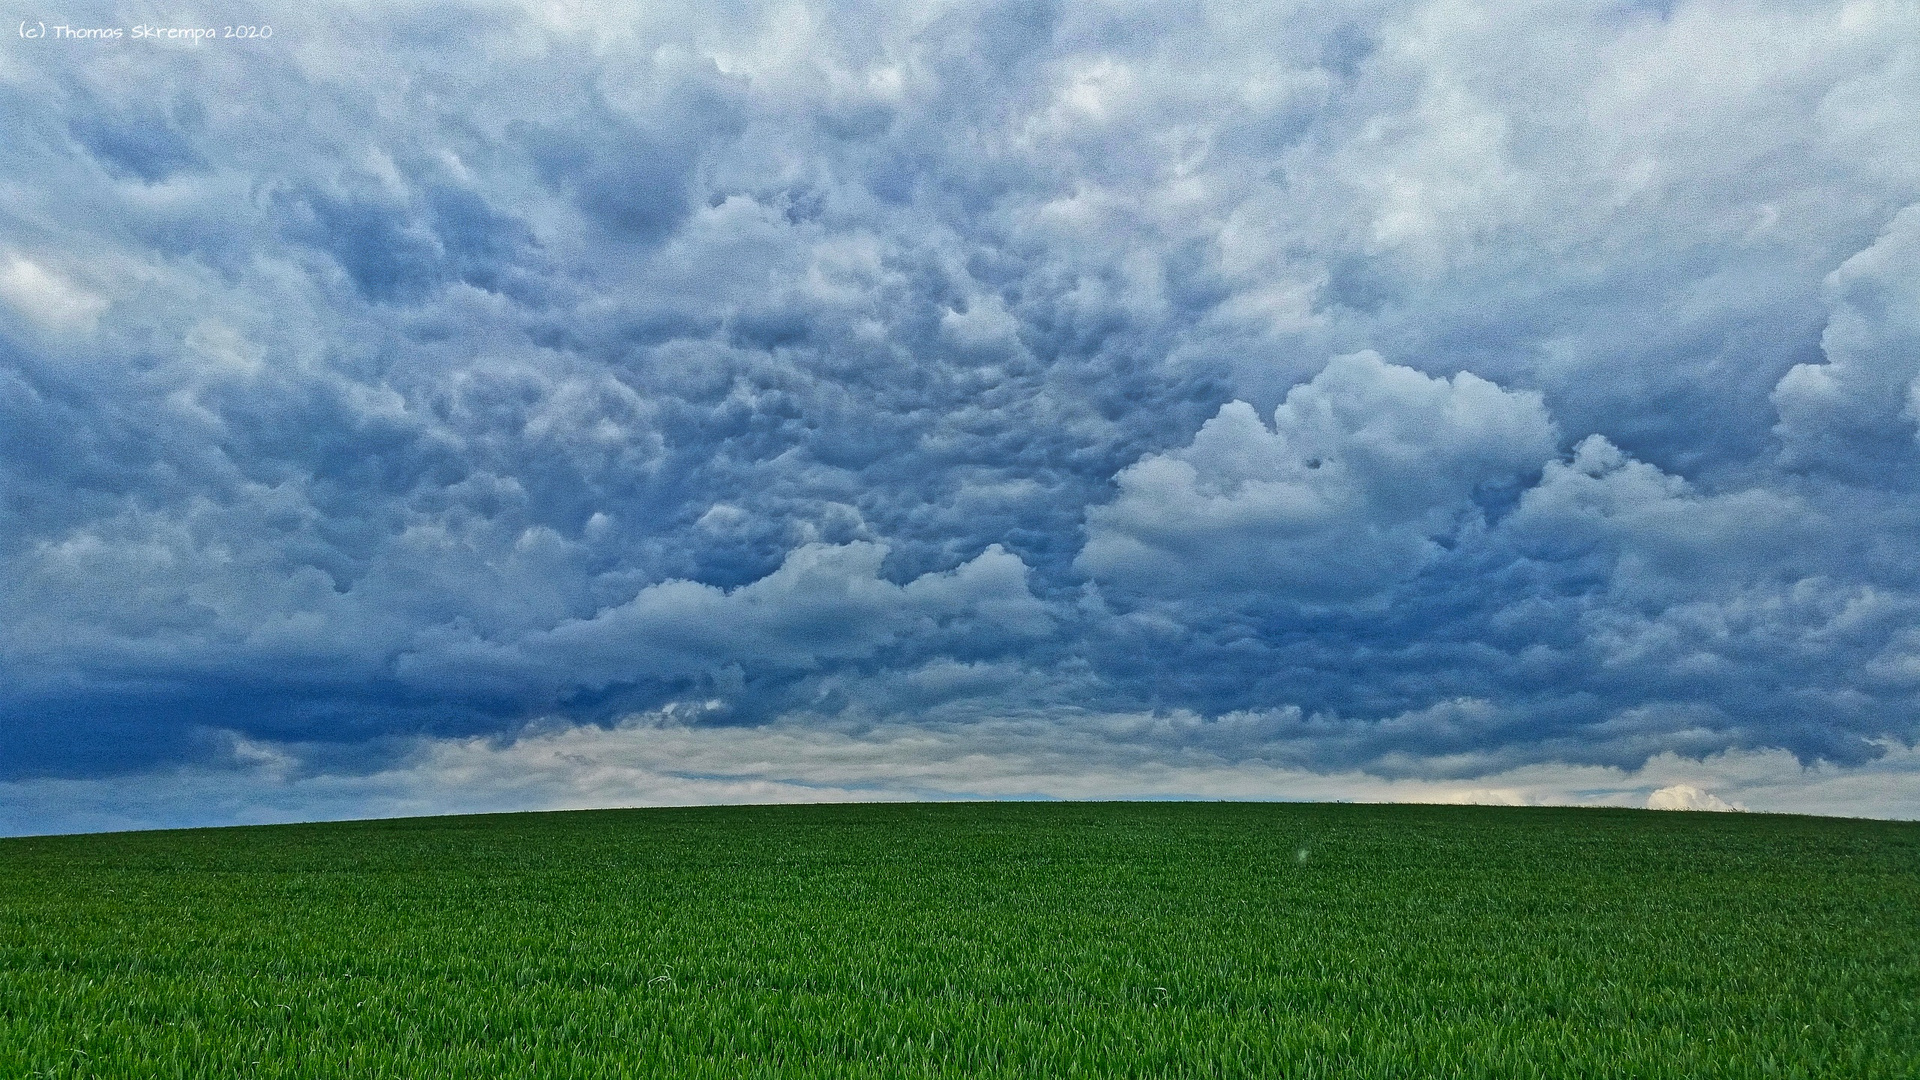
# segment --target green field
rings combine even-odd
[[[0,840],[0,1076],[1019,1076],[1920,1077],[1920,824],[1632,811],[1194,803],[1007,803],[612,811]]]

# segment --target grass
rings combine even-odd
[[[1035,804],[1031,803],[696,809],[518,815],[0,840],[0,1076],[673,1076],[1920,1077],[1920,824],[1628,811],[1253,804]]]

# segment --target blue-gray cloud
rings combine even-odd
[[[0,75],[10,128],[0,178],[0,775],[80,775],[226,762],[237,745],[296,748],[311,769],[376,769],[424,738],[498,737],[679,707],[715,726],[929,724],[944,734],[1011,720],[1067,730],[1078,715],[1185,717],[1141,745],[1325,772],[1457,777],[1548,762],[1630,769],[1657,755],[1768,750],[1853,765],[1920,738],[1920,503],[1920,83],[1920,22],[1900,5],[1761,10],[1705,2],[1464,12],[1438,3],[1259,9],[1014,3],[605,9],[564,18],[540,6],[441,4],[328,16],[266,6],[275,37],[253,42],[15,41]],[[107,5],[86,14],[100,26],[143,21]]]

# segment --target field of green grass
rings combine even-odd
[[[1920,1077],[1920,824],[1632,811],[1190,803],[1070,804],[1005,803],[583,812],[0,840],[0,1077],[924,1076],[1515,1077]]]

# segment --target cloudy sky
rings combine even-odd
[[[554,3],[46,7],[6,31],[0,72],[0,832],[596,805],[967,796],[1191,796],[1577,802],[1920,817],[1920,7],[1907,3],[769,3],[631,6]],[[271,38],[155,39],[149,28],[271,26]]]

